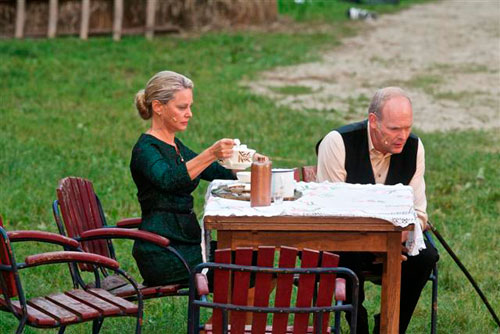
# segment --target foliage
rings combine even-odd
[[[308,111],[300,112],[277,106],[271,100],[254,95],[240,83],[267,69],[316,59],[322,49],[338,42],[347,29],[338,28],[326,33],[271,34],[257,33],[214,33],[188,38],[164,36],[149,42],[140,37],[129,37],[116,44],[108,38],[94,38],[86,42],[71,38],[44,40],[0,41],[0,103],[0,148],[0,210],[8,229],[34,229],[56,231],[50,209],[58,180],[69,175],[86,177],[92,180],[101,199],[110,224],[119,218],[139,215],[140,211],[128,167],[131,147],[148,125],[137,117],[133,104],[134,95],[154,73],[166,68],[191,76],[196,85],[194,116],[187,131],[179,136],[194,151],[200,151],[222,137],[238,138],[272,158],[275,166],[286,167],[315,164],[314,146],[319,138],[342,122],[341,111],[332,111],[335,121],[327,121]],[[483,288],[498,311],[500,298],[497,271],[499,261],[493,250],[498,249],[500,193],[498,134],[493,132],[469,131],[452,133],[419,133],[426,145],[429,212],[432,219]],[[494,327],[485,308],[461,273],[444,251],[440,249],[439,333],[493,333]],[[186,300],[182,298],[146,301],[145,333],[180,333],[185,331]],[[33,291],[48,292],[53,287],[42,282],[49,277],[52,284],[68,283],[65,265],[34,271],[24,283]],[[427,332],[429,301],[427,287],[408,333]],[[124,268],[139,277],[131,253],[131,241],[117,242],[118,257]],[[103,333],[132,332],[133,320],[106,320]],[[0,312],[0,333],[12,333],[18,322],[12,317]],[[53,249],[33,244],[18,250],[18,261],[27,253]],[[205,185],[195,192],[197,213],[201,215]],[[67,333],[89,333],[90,325],[72,327]],[[376,312],[375,298],[371,298],[370,311]],[[37,333],[43,330],[28,329],[25,333]]]

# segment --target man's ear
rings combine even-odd
[[[378,120],[376,115],[373,113],[369,113],[368,118],[370,125],[370,127],[375,126]]]

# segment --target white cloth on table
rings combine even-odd
[[[409,255],[417,255],[421,249],[425,248],[422,230],[413,205],[413,191],[411,187],[400,184],[395,185],[369,184],[368,185],[324,182],[320,183],[313,183],[299,182],[295,183],[295,189],[301,192],[302,196],[294,201],[284,201],[280,204],[275,204],[265,207],[251,207],[249,201],[234,200],[217,197],[211,194],[212,189],[235,182],[231,180],[213,180],[207,190],[204,215],[215,216],[315,216],[379,218],[390,222],[396,226],[405,227],[413,223],[414,230],[410,231],[406,245]]]

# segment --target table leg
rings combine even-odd
[[[401,255],[402,251],[401,238],[401,232],[389,232],[387,235],[387,255],[385,259],[382,278],[381,305],[380,334],[395,334],[399,333],[400,292],[401,278]]]
[[[217,231],[217,247],[218,249],[229,248],[235,248],[233,244],[232,243],[232,231],[219,231],[221,230]]]

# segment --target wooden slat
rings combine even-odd
[[[138,308],[137,305],[122,298],[115,296],[108,292],[102,289],[97,289],[93,288],[88,290],[89,293],[93,294],[93,295],[102,299],[117,306],[123,311],[127,314],[130,314],[137,313]]]
[[[69,219],[68,221],[65,220],[66,229],[71,237],[79,237],[84,230],[86,230],[86,217],[84,211],[83,204],[81,201],[80,191],[77,182],[77,178],[66,178],[62,189],[64,196],[63,202],[65,205]],[[96,246],[91,242],[86,242],[81,244],[85,251],[99,254]],[[62,205],[60,209],[64,209]],[[87,266],[85,267],[89,268],[91,267]]]
[[[79,179],[78,184],[80,191],[81,201],[85,216],[87,225],[85,226],[85,230],[102,228],[104,226],[104,222],[100,212],[99,205],[92,183],[88,180],[84,179]],[[109,257],[111,257],[108,246],[108,242],[105,240],[100,240],[96,241],[93,241],[94,246],[98,249],[98,254]]]
[[[44,313],[39,311],[31,306],[27,305],[28,319],[28,323],[43,326],[58,326],[59,322],[55,319]],[[19,314],[23,314],[23,311],[19,301],[11,301],[13,307]],[[0,305],[6,307],[7,305],[6,301],[0,297]]]
[[[150,287],[143,287],[139,289],[143,295],[144,300],[145,299],[162,296],[172,295],[177,294],[178,290],[182,288],[182,285],[178,284],[170,285]],[[108,291],[114,295],[124,298],[133,297],[137,295],[131,284],[126,284],[128,285],[117,288],[109,290]]]
[[[245,334],[257,333],[260,334],[271,334],[272,332],[272,327],[270,326],[266,326],[262,331],[258,332],[252,332],[252,327],[248,325],[246,326],[245,327]],[[208,334],[220,334],[220,332],[216,332],[213,328],[212,324],[205,324],[203,333]],[[314,333],[313,328],[312,326],[308,326],[306,330],[303,334],[312,334]],[[283,334],[292,334],[293,330],[293,326],[288,326],[287,325],[286,330]],[[228,333],[232,333],[231,328],[229,325],[229,329]],[[328,328],[327,333],[331,333],[330,328]]]
[[[237,271],[234,274],[232,297],[232,303],[235,305],[247,305],[249,284],[250,280],[250,272]],[[231,314],[231,322],[232,334],[243,334],[244,330],[246,316],[246,312],[233,311]],[[236,249],[235,264],[249,266],[252,262],[252,256],[253,248],[243,247]]]
[[[117,315],[122,314],[122,310],[117,306],[111,303],[100,298],[98,298],[94,295],[82,290],[72,290],[65,293],[69,296],[91,307],[96,309],[100,312],[106,316],[113,315]]]
[[[78,236],[75,230],[74,224],[70,223],[74,218],[70,211],[68,196],[66,189],[67,177],[59,183],[57,190],[58,203],[59,207],[59,212],[61,216],[67,236],[74,238],[74,237]]]
[[[58,12],[58,0],[49,0],[49,13],[48,28],[47,37],[50,38],[54,38],[56,35],[57,30]]]
[[[146,21],[145,36],[148,40],[152,40],[154,35],[155,17],[156,10],[157,4],[157,0],[148,0],[147,2],[146,15]]]
[[[104,227],[104,222],[103,222],[99,208],[99,204],[94,190],[93,185],[89,180],[83,179],[78,180],[79,191],[80,189],[81,203],[83,204],[84,212],[86,216],[87,222],[86,230],[91,229],[96,229]]]
[[[140,290],[146,299],[149,296],[154,295],[158,295],[171,294],[175,293],[180,289],[183,287],[179,284],[175,284],[173,285],[158,286],[152,287],[144,287],[144,288]]]
[[[107,291],[113,291],[129,284],[123,277],[116,274],[112,274],[107,276],[100,280],[100,288],[101,288]],[[92,288],[96,287],[95,282],[91,282],[93,283],[87,284],[87,288]],[[116,295],[116,292],[112,294]]]
[[[82,0],[81,9],[81,15],[80,34],[80,38],[84,40],[88,39],[89,22],[90,16],[90,0]]]
[[[91,181],[80,178],[67,178],[65,184],[65,192],[67,195],[66,201],[71,213],[74,218],[65,225],[71,224],[75,236],[81,236],[82,232],[93,229],[102,227],[102,222],[98,213],[98,209]],[[90,241],[82,242],[82,245],[85,251],[109,257],[111,257],[107,248],[107,244],[105,240],[97,240],[95,241]],[[92,267],[87,265],[82,265],[81,267],[88,271],[92,270]]]
[[[275,302],[275,307],[290,307],[290,299],[292,291],[293,279],[293,274],[278,275]],[[295,267],[297,252],[297,248],[285,247],[281,247],[280,251],[279,268],[291,268]],[[274,314],[273,321],[273,334],[279,334],[285,332],[288,320],[288,314]]]
[[[32,306],[40,311],[49,315],[55,319],[62,324],[68,324],[77,322],[80,320],[77,314],[71,312],[44,298],[42,297],[37,297],[29,300],[28,305]]]
[[[311,306],[315,288],[315,274],[300,274],[299,281],[296,304],[297,307],[309,307]],[[301,268],[312,268],[317,267],[319,259],[319,251],[305,249],[302,251],[301,264]],[[293,333],[297,334],[303,333],[307,330],[310,313],[301,313],[295,315],[294,324],[294,329]]]
[[[82,231],[82,225],[85,221],[83,210],[79,202],[80,196],[78,195],[79,191],[78,186],[75,184],[78,178],[68,177],[60,181],[57,191],[59,205],[65,228],[67,235],[72,238],[79,237]],[[82,243],[82,247],[85,251],[99,254],[98,249],[95,245],[98,241]],[[92,271],[93,267],[90,265],[81,263],[78,265],[81,270]]]
[[[15,34],[15,38],[23,38],[24,34],[25,18],[25,13],[26,1],[24,0],[17,0],[16,5],[16,17]]]
[[[261,273],[257,273],[255,281],[255,291],[254,306],[261,307],[267,307],[269,304],[269,299],[271,288],[272,274]],[[257,266],[262,267],[273,267],[275,250],[275,247],[266,246],[262,246],[258,248]],[[254,313],[252,323],[252,333],[261,333],[265,330],[267,319],[267,313]]]
[[[77,314],[82,320],[86,320],[93,319],[99,317],[100,313],[97,309],[91,307],[69,296],[62,293],[53,294],[46,297],[46,299],[69,311],[74,314]]]
[[[119,41],[121,37],[122,30],[123,12],[123,0],[114,0],[114,6],[113,27],[113,40],[115,41]]]
[[[227,303],[228,299],[228,295],[230,283],[230,272],[227,270],[214,270],[214,288],[213,299],[214,303]],[[215,252],[215,262],[227,264],[231,263],[231,249],[217,249]],[[214,309],[212,319],[213,317],[214,331],[216,333],[222,333],[222,311],[219,309]]]
[[[335,274],[321,274],[320,276],[318,292],[318,296],[316,304],[318,306],[328,306],[332,304],[333,295],[335,287]],[[321,267],[338,267],[339,260],[339,256],[335,254],[327,252],[323,252]],[[322,329],[321,333],[326,333],[328,326],[330,313],[323,313],[322,325]]]

